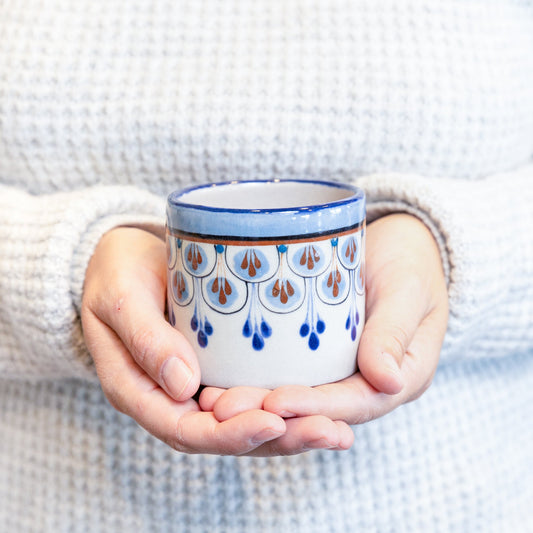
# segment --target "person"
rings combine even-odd
[[[50,1],[0,4],[0,472],[0,530],[5,532],[170,531],[204,532],[472,532],[528,531],[532,529],[533,402],[533,214],[533,4],[515,0],[464,3],[405,0],[401,2],[248,2]],[[368,213],[366,264],[367,318],[358,354],[359,372],[340,382],[317,387],[286,386],[275,390],[203,387],[194,349],[165,320],[166,266],[164,236],[164,197],[173,190],[197,182],[274,177],[352,181],[367,191]]]

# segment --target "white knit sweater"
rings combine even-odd
[[[533,532],[533,3],[527,0],[443,1],[420,0],[346,1],[236,0],[168,1],[132,0],[5,0],[0,3],[0,532],[336,532]],[[184,455],[173,451],[108,406],[83,341],[79,312],[85,269],[96,244],[105,230],[123,223],[162,228],[166,193],[195,181],[290,177],[355,180],[368,191],[370,220],[396,210],[414,213],[430,227],[439,243],[449,283],[451,315],[441,361],[432,386],[421,398],[376,421],[355,428],[355,445],[347,452],[313,452],[296,457],[266,459]]]

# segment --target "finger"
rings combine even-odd
[[[110,328],[103,326],[98,345],[94,357],[97,370],[104,392],[112,405],[118,410],[130,416],[149,432],[177,450],[189,453],[231,454],[238,455],[247,453],[269,440],[277,438],[286,430],[283,419],[274,414],[263,411],[249,411],[222,423],[217,421],[213,414],[199,411],[199,406],[192,400],[177,402],[171,398],[145,373],[139,368],[117,336]]]
[[[262,409],[264,399],[272,390],[260,388],[239,386],[224,391],[217,399],[212,408],[215,416],[219,421],[227,420],[243,412],[253,409]]]
[[[343,420],[349,424],[360,424],[377,418],[391,411],[400,405],[418,397],[429,387],[438,363],[440,346],[436,329],[440,327],[440,318],[433,315],[424,320],[411,342],[402,361],[401,378],[405,385],[400,393],[392,395],[379,391],[359,372],[348,378],[339,382],[315,387],[287,386],[276,389],[264,399],[263,408],[285,418],[290,414],[299,417],[315,414],[323,415],[335,420]]]
[[[228,420],[221,422],[217,420],[212,412],[200,412],[190,413],[178,420],[177,436],[173,446],[177,450],[196,453],[212,453],[220,455],[241,455],[248,454],[266,442],[278,438],[286,432],[286,425],[282,418],[261,410],[252,410],[240,414]]]
[[[398,394],[404,386],[401,371],[402,361],[416,331],[427,312],[426,305],[426,299],[421,285],[417,279],[411,276],[411,283],[406,283],[404,277],[402,283],[392,282],[374,291],[366,323],[362,333],[357,355],[358,368],[368,382],[378,390],[387,394]]]
[[[137,364],[175,400],[182,401],[193,396],[200,384],[200,371],[195,353],[185,337],[165,320],[161,305],[146,285],[136,279],[129,283],[124,278],[117,289],[110,290],[107,296],[96,304],[94,311],[95,316],[115,331]]]
[[[201,392],[198,401],[200,408],[204,411],[214,411],[214,406],[219,397],[226,391],[226,389],[215,387],[206,386]]]
[[[377,391],[359,372],[340,382],[315,387],[295,386],[285,386],[275,390],[264,400],[264,409],[285,418],[289,413],[294,417],[303,417],[315,414],[325,416],[333,420],[342,420],[352,425],[363,423],[378,417],[393,409],[401,403],[398,395],[393,396]]]
[[[348,425],[340,421],[333,421],[323,416],[311,416],[304,419],[286,420],[287,428],[287,433],[253,450],[247,455],[262,456],[285,455],[292,455],[315,449],[332,449],[341,450],[348,449],[353,443],[353,432]],[[236,387],[228,390],[212,388],[206,395],[216,397],[217,403],[213,405],[217,420],[227,420],[249,410],[261,409],[264,399],[271,391],[267,389],[261,389],[249,387]]]
[[[304,419],[286,421],[288,434],[284,434],[253,450],[246,455],[263,456],[290,455],[301,453],[313,449],[329,449],[344,450],[349,448],[353,443],[354,438],[352,429],[344,422],[338,421],[334,422],[323,416],[311,416]],[[228,420],[248,411],[254,412],[262,406],[263,400],[271,391],[267,389],[261,389],[249,387],[236,387],[228,390],[215,388],[205,389],[202,394],[206,393],[209,400],[216,399],[219,405],[210,404],[216,410],[214,414],[217,420]]]
[[[342,450],[349,449],[354,441],[354,435],[352,430],[345,422],[332,420],[323,416],[309,416],[305,417],[286,420],[286,432],[278,438],[268,442],[248,453],[253,456],[280,456],[293,455],[317,449]]]

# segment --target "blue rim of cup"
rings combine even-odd
[[[269,180],[237,180],[211,183],[193,186],[172,192],[167,198],[167,227],[170,234],[185,238],[197,238],[203,240],[232,240],[236,241],[267,240],[286,238],[291,240],[338,234],[357,230],[363,226],[365,219],[365,196],[363,191],[354,185],[322,180],[273,179]],[[258,209],[227,208],[210,206],[182,201],[181,198],[194,191],[243,184],[275,184],[278,183],[295,183],[305,185],[316,185],[332,188],[343,189],[353,194],[339,200],[302,206]]]

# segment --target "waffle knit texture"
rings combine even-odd
[[[533,160],[533,3],[519,0],[468,1],[228,1],[8,0],[0,3],[0,532],[377,532],[533,532]],[[161,233],[166,194],[179,187],[212,180],[272,178],[330,179],[355,182],[367,191],[369,221],[393,212],[410,212],[426,223],[439,244],[449,288],[450,322],[434,384],[421,398],[380,419],[354,428],[356,442],[348,452],[315,452],[293,457],[266,459],[179,455],[106,403],[83,340],[79,312],[86,266],[102,234],[117,225],[134,225]]]

